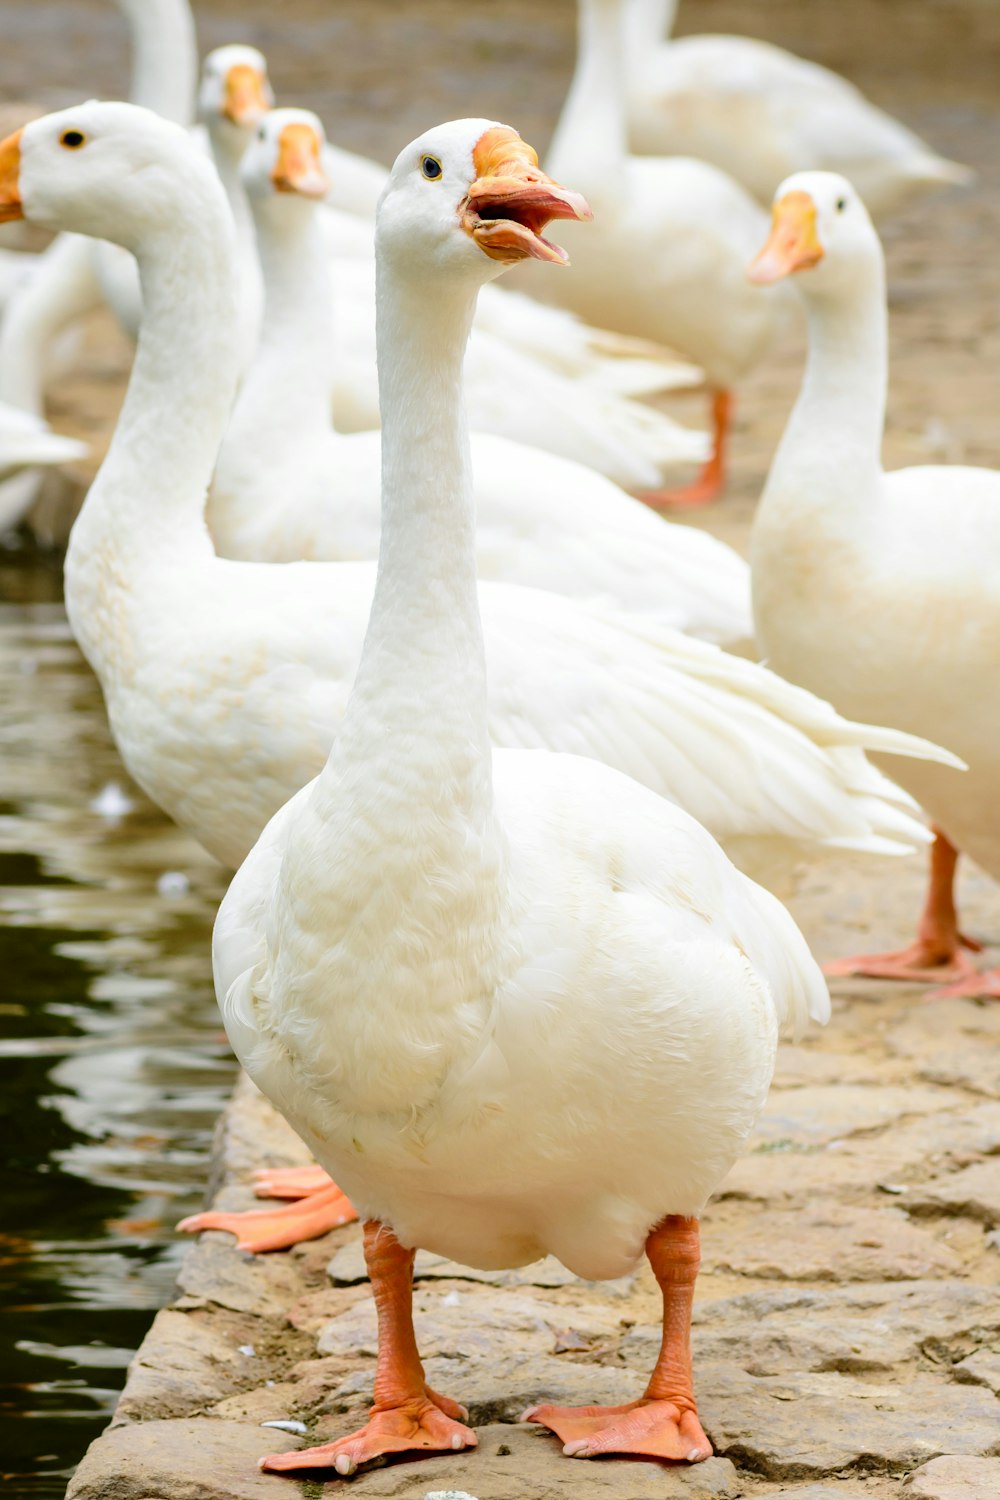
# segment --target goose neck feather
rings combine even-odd
[[[579,0],[577,61],[571,86],[548,153],[547,167],[558,179],[582,183],[591,201],[602,192],[613,193],[628,154],[625,94],[625,67],[621,0]]]

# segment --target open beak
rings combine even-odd
[[[508,263],[533,258],[560,265],[569,264],[565,250],[541,236],[541,230],[553,219],[589,220],[594,216],[583,196],[562,187],[540,170],[536,152],[509,127],[492,127],[479,139],[473,153],[476,176],[459,211],[461,225],[488,257]]]
[[[305,123],[286,125],[280,133],[278,144],[278,157],[271,174],[271,181],[277,192],[292,193],[311,199],[324,199],[330,191],[330,183],[322,166],[322,144],[316,131]]]
[[[250,64],[239,64],[230,68],[226,77],[224,98],[221,112],[224,118],[239,126],[248,127],[257,124],[271,106],[270,88],[264,75]]]
[[[18,130],[0,142],[0,223],[23,218],[19,179],[20,170],[22,130]]]
[[[771,284],[794,272],[815,266],[823,257],[824,251],[817,234],[816,207],[808,192],[792,191],[782,196],[773,206],[771,231],[766,244],[748,268],[748,279],[755,284],[764,285]]]

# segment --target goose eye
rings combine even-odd
[[[845,197],[841,197],[836,202],[836,209],[838,213],[843,213],[846,209],[848,201]]]
[[[77,149],[81,147],[85,144],[86,138],[82,132],[76,129],[67,129],[60,136],[60,144],[69,149]]]
[[[423,176],[429,180],[437,180],[442,176],[443,170],[441,162],[436,158],[432,156],[423,156],[421,163],[421,168]]]

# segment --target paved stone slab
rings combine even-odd
[[[996,1500],[1000,1493],[1000,1458],[982,1458],[950,1456],[936,1458],[909,1475],[904,1484],[906,1495],[918,1500]]]
[[[755,1140],[792,1140],[798,1144],[827,1142],[877,1128],[906,1116],[931,1114],[954,1108],[960,1099],[949,1090],[927,1087],[876,1086],[829,1084],[827,1085],[772,1089],[763,1115],[755,1132]]]
[[[817,1478],[855,1467],[889,1472],[909,1469],[939,1455],[943,1449],[971,1456],[1000,1454],[1000,1427],[996,1397],[982,1388],[950,1384],[923,1375],[907,1383],[873,1384],[840,1374],[756,1378],[730,1366],[703,1365],[695,1374],[700,1416],[716,1451],[771,1479]]]
[[[229,1336],[218,1324],[167,1308],[158,1313],[130,1369],[127,1388],[120,1399],[114,1421],[184,1417],[237,1390],[251,1387],[261,1378],[254,1368],[254,1361],[239,1350],[246,1340],[235,1331]]]
[[[1000,1223],[1000,1156],[923,1184],[908,1197],[908,1206],[925,1211],[939,1210],[976,1218],[992,1228]]]
[[[300,1446],[299,1440],[279,1431],[227,1421],[184,1419],[146,1422],[111,1428],[90,1448],[70,1484],[66,1500],[184,1500],[294,1500],[302,1495],[299,1484],[259,1471],[258,1459],[266,1454]]]
[[[959,1084],[994,1098],[1000,1098],[1000,1006],[979,1005],[970,1000],[951,1000],[913,1008],[887,1035],[886,1041],[892,1051],[912,1060],[919,1079],[944,1084]]]
[[[479,1429],[479,1446],[476,1450],[368,1471],[356,1481],[359,1496],[388,1500],[424,1500],[428,1492],[460,1490],[477,1500],[619,1500],[734,1500],[742,1491],[734,1466],[721,1457],[688,1467],[622,1460],[581,1461],[565,1458],[557,1438],[534,1426],[492,1425]]]
[[[868,1209],[822,1202],[801,1206],[796,1210],[777,1209],[720,1223],[713,1214],[702,1238],[703,1266],[755,1277],[810,1281],[913,1279],[953,1274],[961,1269],[960,1260],[949,1247],[937,1241],[929,1229],[911,1224],[899,1208]]]

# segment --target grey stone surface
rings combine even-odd
[[[299,1484],[259,1471],[258,1460],[268,1453],[301,1446],[299,1441],[282,1432],[226,1421],[189,1419],[146,1422],[109,1429],[88,1451],[67,1491],[68,1500],[179,1500],[289,1500],[301,1493]]]
[[[965,1215],[979,1220],[991,1228],[1000,1224],[1000,1156],[943,1177],[937,1178],[914,1189],[909,1200],[917,1211],[936,1211]]]
[[[237,1330],[227,1329],[221,1320],[207,1321],[193,1315],[165,1308],[156,1317],[129,1371],[128,1383],[116,1410],[115,1422],[187,1416],[222,1396],[255,1384],[259,1377],[254,1368],[255,1361],[239,1350],[246,1341]]]
[[[703,1266],[735,1272],[745,1276],[807,1281],[914,1279],[957,1273],[960,1263],[954,1252],[926,1227],[910,1223],[901,1208],[863,1208],[831,1202],[805,1203],[795,1210],[778,1209],[730,1222],[712,1220],[712,1233],[703,1236]]]
[[[948,1384],[931,1377],[918,1377],[909,1382],[871,1383],[846,1375],[830,1373],[756,1378],[726,1365],[703,1364],[697,1375],[701,1419],[717,1451],[769,1478],[786,1481],[801,1477],[817,1478],[857,1467],[886,1471],[910,1469],[946,1451],[972,1456],[1000,1454],[1000,1407],[992,1394],[978,1387]]]
[[[947,1455],[935,1459],[908,1475],[904,1488],[905,1495],[916,1500],[996,1500],[1000,1493],[1000,1458],[981,1458]]]

